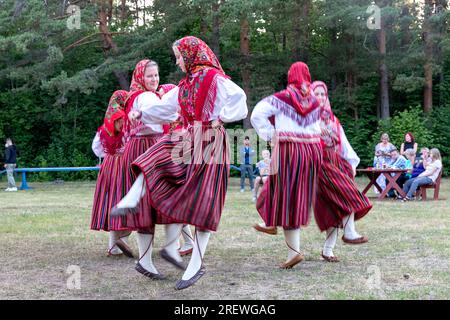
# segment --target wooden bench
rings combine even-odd
[[[422,201],[426,201],[427,199],[426,189],[434,189],[434,200],[438,200],[442,173],[443,170],[441,168],[441,171],[438,177],[435,182],[435,183],[420,186],[418,190],[416,192],[416,200],[421,194],[422,200]]]

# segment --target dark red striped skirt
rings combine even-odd
[[[279,142],[273,151],[271,165],[271,169],[272,173],[264,186],[260,195],[257,200],[257,210],[267,226],[280,226],[286,229],[296,229],[308,224],[310,219],[310,212],[315,197],[318,171],[321,165],[322,159],[322,148],[320,144],[320,138],[316,137],[307,137],[299,135],[281,133]]]
[[[174,222],[193,225],[202,229],[216,231],[219,223],[225,200],[229,173],[229,150],[228,139],[224,128],[212,129],[210,125],[191,127],[186,131],[178,131],[171,135],[166,135],[133,163],[133,169],[136,175],[143,171],[148,189],[152,190],[150,195],[153,205],[157,208],[158,213],[169,218]]]
[[[156,144],[159,139],[164,136],[161,134],[154,134],[156,135],[134,136],[126,144],[123,158],[124,166],[124,195],[128,192],[135,181],[136,177],[132,169],[132,164],[136,159],[147,151],[151,147]],[[129,214],[123,218],[123,225],[132,230],[145,231],[153,233],[154,227],[156,223],[160,224],[171,223],[163,217],[158,217],[157,212],[151,204],[150,195],[152,189],[147,188],[147,192],[140,202],[139,206],[139,210],[137,214]]]
[[[117,154],[115,155],[106,155],[102,164],[100,170],[97,180],[93,204],[91,222],[91,229],[94,230],[117,231],[126,229],[122,224],[122,219],[119,217],[110,217],[110,209],[114,206],[121,200],[123,196],[122,192],[123,186],[123,169],[122,154]]]
[[[331,227],[342,227],[342,219],[351,213],[355,213],[355,220],[360,219],[367,214],[372,207],[372,204],[366,196],[360,192],[353,177],[352,169],[349,163],[343,159],[332,149],[326,148],[324,151],[324,157],[321,169],[319,175],[319,184],[315,208],[314,212],[317,225],[322,232]]]

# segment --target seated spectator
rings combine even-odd
[[[441,156],[439,150],[433,147],[430,152],[432,161],[427,166],[424,172],[423,172],[418,176],[407,181],[404,186],[402,190],[406,193],[406,197],[401,200],[408,201],[412,199],[418,187],[422,185],[426,185],[435,183],[442,169],[442,165]]]
[[[408,160],[403,156],[399,154],[398,150],[396,148],[391,151],[391,158],[393,162],[389,167],[395,169],[407,169],[408,164]],[[405,181],[405,177],[406,173],[402,173],[400,177],[397,180],[398,185],[399,183],[400,188],[404,184],[402,182]],[[394,189],[391,189],[388,193],[388,197],[396,197]],[[402,185],[401,186],[400,185],[400,183],[402,183]],[[392,176],[395,174],[391,174]]]
[[[256,177],[254,187],[253,202],[256,202],[256,199],[258,195],[258,191],[261,185],[263,185],[267,180],[270,173],[270,165],[271,161],[270,156],[270,152],[267,150],[263,150],[262,153],[263,160],[259,161],[256,165],[257,169],[258,167],[259,175]]]
[[[412,178],[413,165],[415,161],[416,154],[413,149],[409,149],[405,151],[406,158],[405,167],[403,168],[408,170],[408,172],[404,173],[400,174],[402,175],[397,179],[397,183],[401,189],[402,188],[403,188],[405,182]],[[395,197],[394,189],[389,192],[389,197]],[[423,169],[421,172],[425,171]]]
[[[390,168],[397,169],[405,169],[406,167],[407,160],[404,156],[399,154],[398,150],[395,146],[394,148],[391,152],[391,163],[389,166]]]
[[[391,151],[397,148],[393,145],[393,144],[389,142],[389,136],[387,133],[383,133],[381,137],[381,142],[376,145],[375,150],[375,155],[379,163],[386,163],[388,166],[391,162],[392,164],[391,155]]]
[[[380,168],[389,166],[392,162],[391,155],[391,151],[397,148],[389,142],[389,136],[387,133],[383,133],[381,137],[381,142],[376,145],[375,150],[375,160],[374,167]],[[383,191],[386,186],[386,179],[384,175],[380,175],[376,181]],[[376,188],[374,188],[375,193],[379,193],[379,190]]]
[[[405,154],[406,150],[410,149],[414,150],[414,153],[417,153],[418,148],[418,144],[415,141],[414,137],[411,132],[407,132],[405,136],[405,141],[401,144],[400,153],[401,155],[405,156]]]
[[[430,163],[431,163],[431,158],[429,155],[429,149],[425,147],[421,149],[421,157],[415,160],[413,167],[413,169],[411,174],[411,178],[415,178],[416,177],[420,174],[425,171],[425,167]]]

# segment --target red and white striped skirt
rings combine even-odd
[[[332,149],[327,148],[324,151],[324,156],[322,166],[319,175],[319,183],[315,208],[314,212],[316,222],[320,230],[324,231],[331,227],[342,227],[342,219],[346,216],[354,212],[356,220],[360,219],[367,214],[372,207],[372,205],[368,198],[359,190],[353,177],[352,169],[349,163],[343,159]]]
[[[224,205],[230,168],[229,161],[229,146],[226,132],[224,128],[212,129],[208,123],[201,126],[190,127],[189,130],[175,132],[174,135],[167,134],[133,163],[133,169],[136,175],[143,171],[153,206],[157,209],[159,214],[169,218],[174,222],[193,225],[204,230],[216,231],[218,226]]]
[[[91,222],[91,229],[94,230],[117,231],[126,229],[122,224],[122,219],[119,217],[110,217],[111,208],[115,206],[123,197],[122,191],[123,187],[123,169],[122,154],[111,155],[107,154],[101,166],[97,180],[93,203]]]
[[[133,136],[126,144],[123,158],[124,166],[124,195],[128,192],[135,181],[137,177],[132,170],[132,164],[138,157],[142,155],[151,147],[156,144],[158,140],[162,138],[163,134],[153,134],[155,135]],[[150,195],[152,189],[147,188],[147,192],[140,202],[139,205],[139,209],[137,214],[128,214],[123,219],[123,225],[127,227],[130,230],[137,230],[143,232],[153,233],[155,224],[160,224],[171,223],[166,219],[158,217],[157,212],[151,204]]]
[[[271,165],[271,175],[264,186],[260,195],[257,200],[257,210],[267,226],[280,226],[286,229],[296,229],[308,224],[310,219],[310,213],[315,197],[317,181],[317,175],[321,165],[322,159],[322,148],[320,142],[320,138],[315,136],[306,136],[294,134],[280,133],[279,140],[273,151]]]

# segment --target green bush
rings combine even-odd
[[[388,133],[391,143],[399,149],[401,145],[404,141],[404,137],[407,132],[411,132],[414,136],[415,140],[418,144],[418,151],[423,147],[432,147],[434,142],[434,137],[432,133],[433,131],[428,124],[427,119],[423,116],[423,112],[420,106],[412,107],[401,112],[396,113],[391,119],[379,121],[377,130],[372,137],[372,154],[374,154],[375,146],[380,142],[380,138],[383,133]]]
[[[447,106],[439,108],[435,108],[431,114],[428,117],[427,121],[433,133],[434,143],[431,147],[439,148],[443,161],[444,170],[444,174],[447,175],[450,173],[450,105]]]

